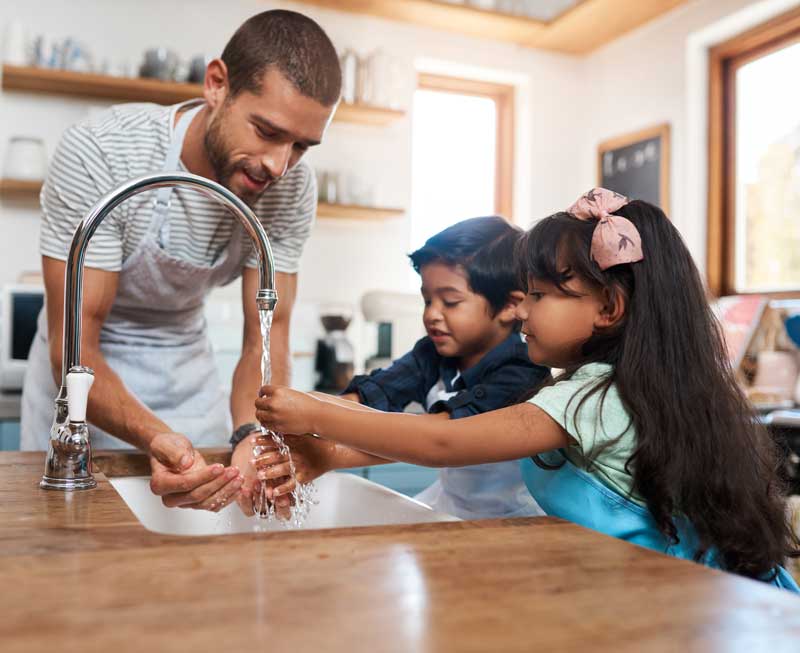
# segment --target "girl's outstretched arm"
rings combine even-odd
[[[305,393],[278,386],[264,386],[256,403],[257,417],[265,426],[284,433],[312,433],[381,457],[432,467],[461,466],[517,459],[568,445],[569,436],[549,415],[534,405],[525,403],[471,417],[456,420],[444,419],[442,415],[416,415],[359,410],[323,401]]]
[[[394,461],[370,454],[338,443],[335,450],[335,455],[332,465],[332,469],[341,469],[390,463]],[[310,394],[320,400],[350,408],[354,410],[381,412],[369,406],[361,404],[356,394],[337,396],[319,392],[311,392]]]

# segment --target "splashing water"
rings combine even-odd
[[[271,438],[280,454],[288,458],[290,477],[295,483],[295,488],[292,493],[294,504],[290,509],[291,516],[286,519],[276,512],[274,503],[268,498],[266,481],[260,481],[259,492],[254,495],[254,509],[259,518],[271,521],[276,518],[282,521],[287,525],[302,526],[309,512],[311,506],[315,503],[314,496],[316,489],[312,483],[302,485],[297,481],[295,469],[290,450],[286,444],[282,435],[269,429],[262,425],[261,432],[265,438]],[[268,385],[271,380],[270,342],[270,334],[274,311],[266,309],[259,309],[260,324],[262,339],[262,354],[261,367],[262,385]],[[256,444],[253,448],[253,454],[256,458],[267,451],[269,447]]]

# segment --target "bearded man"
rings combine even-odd
[[[165,193],[140,193],[115,209],[98,228],[87,251],[83,287],[82,362],[97,373],[87,409],[93,448],[136,447],[150,454],[153,489],[168,506],[218,509],[235,498],[244,479],[235,466],[207,465],[195,446],[225,445],[231,437],[247,446],[245,435],[256,428],[254,401],[260,384],[261,334],[255,299],[258,282],[257,259],[250,240],[234,217],[214,201],[192,189],[174,188]],[[98,199],[127,180],[152,172],[182,170],[212,179],[227,187],[254,210],[270,239],[274,255],[278,300],[272,329],[271,354],[274,384],[289,383],[289,323],[296,290],[299,257],[314,221],[317,197],[314,173],[301,157],[320,142],[340,99],[341,75],[336,50],[323,30],[309,18],[291,11],[266,11],[248,19],[206,69],[202,98],[171,106],[148,104],[119,104],[68,129],[62,137],[43,188],[40,244],[46,299],[30,354],[22,402],[21,446],[28,450],[47,449],[61,367],[65,263],[75,228]],[[230,401],[223,390],[208,339],[203,307],[209,291],[242,276],[243,349],[233,376]],[[249,460],[250,452],[234,452],[234,459]]]

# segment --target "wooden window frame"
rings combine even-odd
[[[420,73],[418,77],[418,89],[490,98],[496,103],[497,111],[495,190],[495,212],[513,223],[514,136],[514,118],[515,90],[513,86],[481,81],[464,79],[425,73]]]
[[[794,9],[714,47],[709,51],[709,143],[707,258],[708,290],[716,296],[740,293],[735,286],[735,213],[735,153],[736,149],[735,134],[735,74],[742,66],[800,40],[800,9]],[[800,289],[793,291],[761,293],[776,298],[800,298]]]

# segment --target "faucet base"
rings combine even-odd
[[[55,478],[50,476],[44,475],[40,482],[39,487],[46,490],[73,491],[82,490],[87,490],[95,488],[98,485],[93,477],[74,479]]]
[[[92,473],[92,456],[88,425],[84,422],[72,422],[60,423],[62,403],[57,402],[56,419],[51,430],[49,446],[45,462],[45,468],[40,485],[42,489],[67,491],[93,489],[97,484]]]

